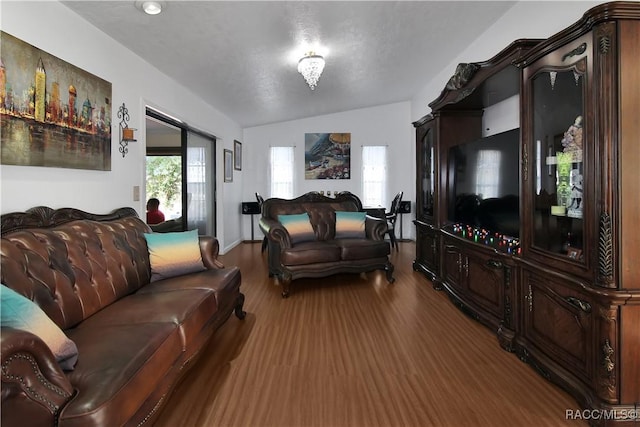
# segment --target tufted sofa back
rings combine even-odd
[[[63,329],[73,327],[102,308],[149,283],[150,277],[150,267],[147,246],[143,233],[150,232],[149,227],[137,217],[135,210],[128,208],[119,209],[108,215],[95,215],[72,209],[54,211],[48,208],[36,208],[26,213],[2,215],[2,239],[0,247],[2,283],[37,303],[54,322]]]
[[[360,199],[350,192],[344,192],[340,193],[334,198],[327,197],[315,192],[311,192],[297,198],[289,200],[274,198],[265,200],[262,206],[262,217],[278,221],[278,215],[308,213],[310,220],[315,232],[317,240],[332,240],[335,236],[335,211],[362,211],[362,205]]]

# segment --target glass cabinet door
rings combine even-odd
[[[419,185],[419,197],[417,209],[417,214],[419,219],[431,221],[434,214],[434,201],[435,179],[434,180],[435,167],[434,163],[435,159],[434,152],[433,129],[429,127],[426,132],[420,143],[418,155],[420,160],[418,173]]]
[[[532,137],[529,141],[533,146],[530,150],[533,182],[528,183],[533,199],[533,220],[531,237],[533,246],[537,249],[568,257],[576,261],[583,261],[583,244],[584,228],[583,212],[585,201],[583,194],[583,177],[590,171],[585,171],[583,160],[583,146],[585,123],[584,111],[586,83],[586,57],[568,67],[562,68],[547,68],[535,74],[530,81],[532,116]]]

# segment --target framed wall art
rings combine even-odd
[[[110,171],[111,164],[112,84],[31,45],[5,32],[0,32],[2,47],[2,65],[0,69],[0,115],[2,123],[0,163],[8,165],[39,166]]]
[[[242,170],[242,143],[236,140],[234,142],[234,169],[239,171]]]
[[[305,179],[350,179],[350,167],[351,133],[305,133]]]
[[[232,182],[233,180],[233,153],[232,151],[228,149],[224,149],[224,182]]]

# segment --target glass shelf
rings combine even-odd
[[[421,182],[421,191],[418,209],[418,217],[422,219],[432,218],[434,214],[435,170],[435,165],[433,133],[432,128],[428,128],[421,142],[421,146],[418,154],[420,157],[420,164],[418,169]]]
[[[532,162],[534,182],[529,184],[535,186],[533,205],[533,247],[556,254],[560,254],[576,260],[581,260],[584,230],[583,211],[583,177],[585,173],[583,160],[584,118],[584,74],[578,70],[584,69],[580,61],[568,69],[539,72],[532,80],[533,108],[533,151]]]
[[[445,227],[451,234],[472,242],[493,248],[497,251],[512,255],[521,255],[521,251],[520,240],[515,237],[462,223],[456,223]]]

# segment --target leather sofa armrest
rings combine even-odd
[[[268,239],[275,241],[279,244],[281,248],[289,248],[292,246],[291,241],[289,234],[284,226],[278,221],[268,218],[261,217],[259,221],[259,226],[260,228]]]
[[[366,238],[374,240],[384,240],[385,235],[388,229],[387,220],[378,218],[367,215],[365,222],[365,226]]]
[[[71,399],[74,393],[74,389],[59,365],[48,346],[37,336],[26,331],[2,326],[0,336],[2,375],[2,425],[22,425],[29,420],[29,425],[57,425],[57,416],[66,403]]]
[[[224,268],[224,265],[218,260],[219,248],[219,242],[216,237],[208,236],[199,236],[199,239],[201,254],[204,266],[208,269],[213,269]]]

